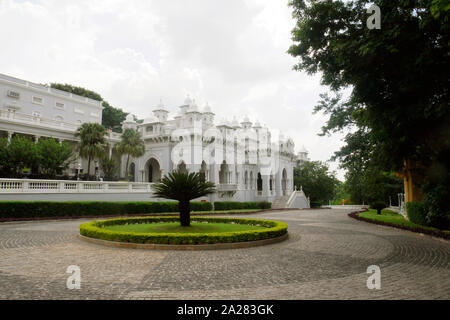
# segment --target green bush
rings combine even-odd
[[[271,203],[269,202],[264,201],[256,202],[249,202],[227,201],[217,201],[215,202],[214,203],[214,209],[215,211],[224,210],[230,210],[251,209],[270,209],[271,207]]]
[[[73,216],[71,217],[84,216],[119,215],[134,214],[156,213],[171,212],[178,212],[178,202],[172,201],[138,202],[97,202],[93,201],[85,202],[64,202],[34,201],[30,202],[26,201],[0,201],[0,218],[28,218]],[[212,211],[212,204],[209,202],[191,202],[191,210],[196,211]]]
[[[406,205],[408,219],[412,222],[420,225],[427,226],[428,226],[428,223],[426,218],[427,212],[426,208],[422,202],[407,202]]]
[[[382,210],[387,207],[388,207],[387,203],[383,201],[376,201],[369,203],[371,209],[377,210],[377,214],[381,214],[381,210]]]
[[[87,237],[112,241],[138,243],[171,244],[201,244],[224,243],[252,241],[273,238],[286,234],[288,226],[286,223],[277,221],[257,219],[221,218],[199,217],[192,217],[190,221],[204,222],[227,223],[236,223],[263,226],[267,229],[252,230],[232,232],[202,233],[138,233],[107,230],[102,227],[106,226],[139,223],[178,222],[180,218],[174,217],[145,217],[143,218],[119,218],[85,223],[80,225],[80,234]]]
[[[319,201],[311,201],[310,203],[310,207],[313,208],[320,208],[321,206],[321,202]]]

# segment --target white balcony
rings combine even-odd
[[[12,112],[5,110],[0,110],[0,120],[4,120],[16,123],[25,124],[31,124],[42,127],[56,129],[56,128],[65,130],[75,132],[79,125],[73,123],[69,123],[61,121],[45,118],[35,116],[18,112]]]

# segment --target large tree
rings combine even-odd
[[[77,130],[74,136],[80,139],[80,140],[77,146],[77,150],[81,157],[88,159],[88,179],[90,176],[90,164],[92,159],[97,158],[103,158],[106,153],[106,148],[108,147],[108,143],[105,138],[107,131],[105,127],[100,124],[96,123],[83,123]]]
[[[311,206],[317,206],[327,204],[329,200],[333,199],[335,195],[336,189],[340,181],[335,176],[334,172],[330,172],[328,166],[320,161],[308,161],[298,167],[294,168],[294,184],[298,189],[301,187],[305,193],[310,198]]]
[[[111,106],[107,101],[103,100],[102,96],[96,92],[80,87],[75,86],[68,84],[52,83],[49,85],[53,88],[69,92],[95,100],[102,101],[103,110],[102,113],[102,125],[116,132],[122,133],[121,124],[125,119],[128,113],[124,112],[122,109]]]
[[[39,170],[48,178],[55,178],[58,173],[59,172],[68,168],[71,163],[75,161],[73,149],[67,142],[60,143],[52,138],[47,138],[45,139],[40,139],[36,146],[36,156],[38,160]]]
[[[6,139],[0,144],[1,151],[0,152],[0,157],[3,161],[3,164],[0,165],[4,174],[10,176],[14,177],[21,178],[23,174],[23,170],[26,168],[32,168],[36,167],[38,163],[36,153],[36,144],[30,137],[16,136],[12,137],[11,142]]]
[[[145,144],[141,136],[139,131],[130,128],[126,128],[122,134],[120,143],[118,144],[116,148],[119,154],[123,155],[127,155],[126,168],[126,177],[128,180],[129,162],[130,156],[136,158],[144,155],[145,151]]]
[[[350,126],[369,128],[372,141],[376,144],[376,151],[386,171],[394,170],[402,174],[408,182],[410,200],[421,200],[421,194],[418,188],[430,174],[430,169],[444,167],[447,173],[450,164],[441,162],[441,154],[450,148],[450,136],[449,79],[450,61],[449,56],[450,28],[448,7],[432,14],[431,7],[443,1],[407,0],[393,1],[389,0],[317,1],[292,0],[290,4],[297,23],[292,33],[294,43],[289,50],[290,54],[300,59],[294,69],[306,71],[311,74],[321,72],[323,85],[328,86],[335,95],[325,95],[316,110],[330,114],[329,122],[323,127],[325,134]],[[373,2],[381,8],[381,29],[370,29],[365,26],[369,15],[366,10]],[[342,94],[346,89],[351,93],[345,99]]]
[[[203,180],[199,173],[194,172],[190,173],[174,171],[163,177],[160,183],[152,185],[154,196],[169,199],[179,200],[180,223],[182,227],[186,227],[190,226],[190,200],[198,198],[215,192],[215,185],[211,182]]]

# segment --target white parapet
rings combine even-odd
[[[10,179],[0,178],[0,193],[3,194],[40,193],[119,193],[151,193],[151,183],[139,182],[131,182],[85,181],[63,180],[48,180],[26,179]]]

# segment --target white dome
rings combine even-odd
[[[133,115],[132,114],[128,114],[126,117],[126,120],[124,121],[129,122],[135,122],[134,119]]]
[[[235,128],[241,127],[240,126],[236,118],[237,117],[233,117],[233,119],[231,123],[231,126]]]
[[[154,123],[159,121],[156,117],[152,116],[148,116],[150,117],[145,118],[143,123]]]
[[[195,103],[195,99],[193,99],[191,104],[187,112],[197,112],[199,111],[198,108],[197,104]]]
[[[252,127],[257,128],[261,128],[261,126],[259,122],[260,121],[256,121],[255,125]]]
[[[184,101],[184,105],[189,105],[193,102],[192,101],[189,96],[189,93]]]
[[[160,99],[160,102],[154,110],[157,110],[164,111],[168,112],[162,101],[162,99]]]
[[[213,113],[211,108],[207,102],[203,110],[204,113]]]

